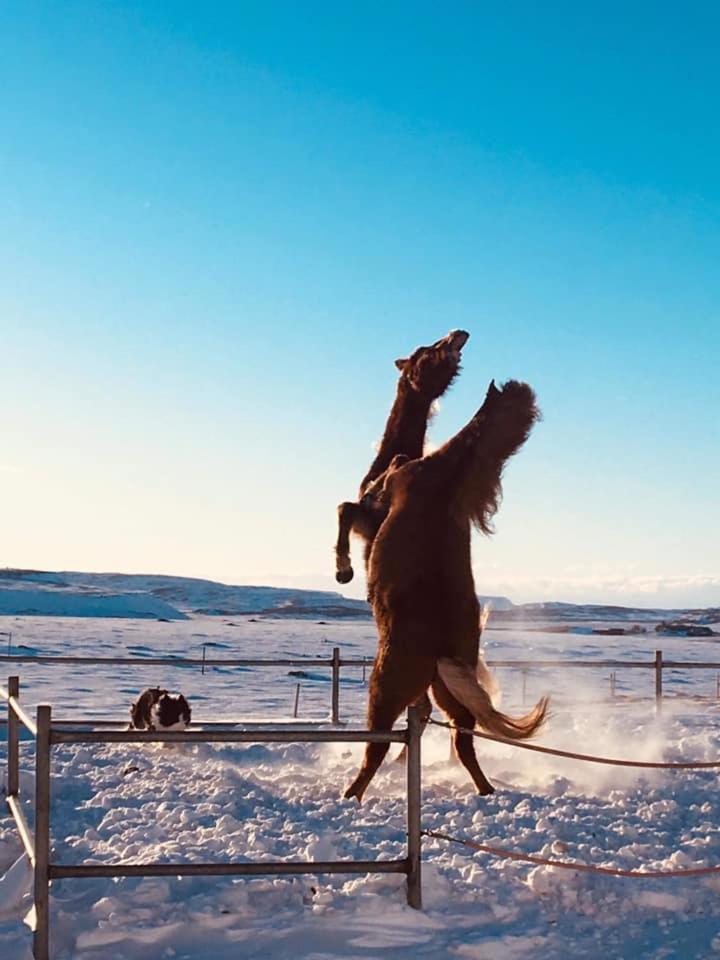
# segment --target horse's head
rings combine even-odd
[[[433,400],[441,396],[449,386],[459,371],[461,351],[470,335],[466,332],[461,330],[452,331],[445,337],[430,346],[419,347],[407,358],[395,360],[396,365],[401,372],[401,379],[405,381],[411,389],[429,399]]]

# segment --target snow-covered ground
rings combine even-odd
[[[656,880],[619,879],[514,863],[427,838],[424,844],[424,912],[405,906],[404,878],[391,876],[231,879],[67,880],[54,883],[51,894],[54,957],[88,960],[159,958],[360,958],[451,957],[503,960],[579,957],[708,957],[720,955],[720,877]],[[357,768],[363,745],[201,745],[179,749],[114,745],[53,748],[53,858],[68,861],[389,858],[403,855],[405,823],[404,770],[386,762],[359,807],[340,798]],[[478,741],[478,754],[499,791],[491,798],[475,797],[464,770],[449,761],[447,731],[430,727],[423,740],[423,827],[506,848],[609,866],[665,868],[720,864],[720,807],[715,772],[647,772],[582,764]],[[617,699],[609,700],[608,668],[591,671],[531,671],[527,678],[527,702],[542,692],[554,694],[555,711],[541,742],[563,748],[636,759],[717,759],[720,718],[714,671],[666,675],[667,700],[661,719],[655,718],[652,670],[617,671]],[[194,617],[180,622],[2,617],[0,631],[10,631],[14,652],[110,656],[167,654],[216,657],[328,657],[334,645],[347,657],[372,655],[375,636],[371,622],[260,620],[244,617]],[[300,682],[300,717],[327,721],[330,704],[329,670],[309,668],[303,677],[289,676],[290,668],[240,668],[89,667],[18,664],[25,705],[51,701],[57,716],[124,718],[132,695],[151,682],[182,690],[192,701],[195,720],[288,718]],[[546,633],[511,629],[486,631],[488,658],[651,659],[658,645],[669,659],[716,660],[715,642],[645,635],[617,637]],[[14,827],[2,810],[0,834],[0,956],[28,958],[30,935],[22,920],[29,908],[28,875]],[[366,692],[360,669],[343,670],[341,714],[361,725]],[[504,667],[499,672],[506,709],[522,710],[521,672]],[[23,795],[32,797],[32,744],[23,745]]]

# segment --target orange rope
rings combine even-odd
[[[720,768],[720,761],[702,762],[679,762],[675,763],[622,760],[595,756],[571,752],[503,738],[474,730],[435,720],[431,718],[427,721],[431,724],[473,735],[476,737],[536,752],[572,759],[608,765],[645,768],[666,769],[705,769]]]
[[[659,871],[655,870],[625,870],[618,868],[601,867],[577,862],[559,861],[497,848],[467,840],[457,838],[431,830],[422,830],[422,835],[460,844],[478,851],[513,860],[577,871],[623,877],[648,878],[664,878],[684,876],[697,876],[711,874],[720,872],[720,866],[693,868],[678,870]]]

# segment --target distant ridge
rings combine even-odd
[[[651,622],[672,618],[690,619],[700,623],[720,622],[720,608],[651,608],[596,604],[577,604],[565,602],[550,601],[517,605],[512,605],[510,609],[496,611],[496,619],[540,621],[640,621]]]
[[[184,619],[191,615],[254,615],[266,617],[309,618],[370,618],[371,612],[366,601],[343,597],[339,592],[253,585],[231,585],[205,579],[153,574],[94,573],[68,571],[48,571],[0,568],[0,615],[35,616],[134,617],[164,619]],[[688,619],[700,624],[720,623],[720,608],[694,609],[649,608],[555,602],[514,604],[507,597],[481,596],[479,601],[490,604],[492,621],[501,623],[593,621],[627,621],[650,622],[671,619]]]
[[[7,568],[0,571],[0,614],[15,615],[150,617],[169,619],[185,619],[189,615],[249,615],[302,618],[370,618],[370,609],[365,601],[346,598],[335,592],[248,585],[228,585],[204,579],[159,575],[26,570]]]

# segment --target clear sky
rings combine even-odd
[[[477,538],[474,552],[478,589],[520,601],[546,599],[657,604],[720,604],[720,242],[719,7],[710,3],[491,3],[67,2],[25,2],[0,6],[0,360],[4,411],[0,463],[3,565],[184,574],[230,581],[332,586],[335,504],[354,495],[382,430],[395,387],[394,359],[458,326],[470,331],[462,376],[443,403],[430,437],[439,444],[475,412],[490,377],[526,379],[536,388],[544,415],[525,449],[509,466],[494,538]]]

